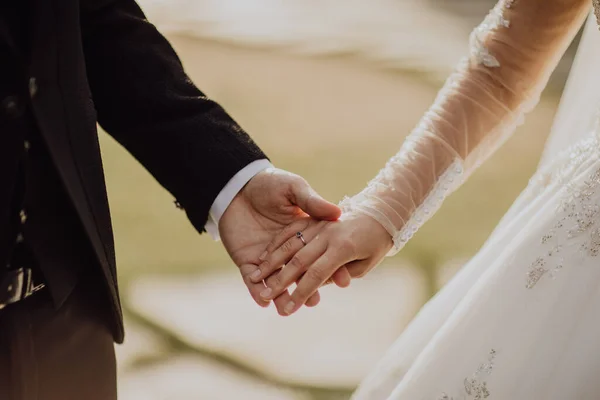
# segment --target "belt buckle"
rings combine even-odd
[[[33,271],[29,268],[20,268],[13,271],[9,271],[13,276],[12,280],[5,289],[8,293],[8,298],[2,302],[0,302],[0,310],[4,308],[8,305],[17,302],[26,298],[45,287],[45,283],[35,284],[33,278]]]

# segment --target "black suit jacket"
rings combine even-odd
[[[177,56],[166,40],[146,19],[134,0],[31,0],[30,54],[27,60],[15,58],[8,62],[21,63],[23,87],[33,76],[37,83],[37,93],[31,101],[35,117],[61,179],[81,221],[107,283],[117,327],[114,338],[121,342],[123,333],[116,277],[113,237],[96,126],[97,122],[133,154],[180,203],[197,229],[203,231],[211,204],[230,178],[249,163],[265,156],[249,137],[225,112],[219,105],[205,97],[187,77]],[[0,188],[13,182],[14,169],[6,165],[0,171]],[[0,213],[6,213],[7,199],[0,199]],[[0,97],[11,95],[0,87]]]

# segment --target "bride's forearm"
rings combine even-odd
[[[478,72],[464,73],[472,67],[466,60],[462,70],[458,70],[446,83],[434,105],[424,116],[416,128],[407,138],[400,150],[360,194],[341,203],[346,212],[352,210],[369,215],[381,223],[394,239],[396,251],[400,249],[429,217],[436,212],[447,195],[457,188],[476,167],[503,142],[501,136],[511,132],[526,109],[522,104],[533,105],[535,101],[516,101],[518,96],[507,87],[487,74]],[[465,76],[470,76],[469,80],[463,82]]]
[[[589,4],[581,0],[503,0],[472,35],[470,56],[463,61],[440,92],[434,104],[406,140],[400,150],[362,192],[350,199],[345,199],[342,204],[345,211],[355,211],[369,215],[381,223],[394,239],[395,251],[399,250],[424,222],[439,208],[445,197],[454,190],[512,134],[526,112],[534,107],[552,71],[589,11]]]

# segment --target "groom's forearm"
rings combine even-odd
[[[228,200],[220,193],[236,175],[257,160],[267,159],[255,143],[219,105],[206,97],[188,78],[179,59],[168,42],[146,18],[134,0],[81,0],[82,37],[88,77],[99,121],[103,128],[129,150],[180,203],[198,230],[203,230],[216,198]]]

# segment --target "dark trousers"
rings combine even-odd
[[[116,367],[113,338],[101,311],[106,309],[89,285],[81,281],[60,309],[55,310],[48,295],[44,290],[21,302],[11,305],[0,311],[0,400],[113,400],[117,398],[116,381]]]

